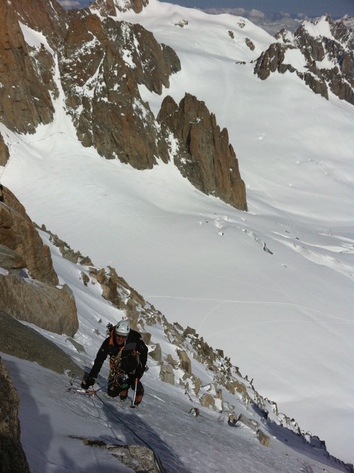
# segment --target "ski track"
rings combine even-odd
[[[197,298],[177,296],[168,296],[151,294],[147,296],[147,299],[157,299],[180,300],[184,300],[202,302],[202,301],[209,302],[217,302],[217,305],[212,309],[209,312],[203,320],[201,324],[198,328],[198,331],[204,324],[204,323],[213,312],[218,308],[224,304],[248,305],[273,306],[278,306],[291,307],[296,308],[302,311],[309,312],[317,313],[319,315],[329,317],[340,321],[344,323],[350,324],[354,324],[354,322],[349,321],[336,315],[328,313],[308,307],[293,303],[289,302],[279,301],[252,301],[240,300],[226,299],[222,300],[213,298]],[[267,322],[262,321],[261,324],[262,324]]]

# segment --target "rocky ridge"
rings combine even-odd
[[[286,72],[295,73],[316,93],[328,99],[330,91],[341,99],[354,105],[354,34],[352,30],[346,27],[344,21],[334,22],[328,15],[319,19],[302,23],[294,34],[283,30],[275,35],[276,42],[272,43],[266,51],[261,54],[256,63],[254,71],[262,80],[267,79],[271,73],[278,72],[282,74]],[[295,53],[299,59],[296,63],[302,62],[303,67],[294,66],[291,59]]]
[[[125,0],[121,2],[113,0],[95,0],[91,5],[91,9],[96,9],[101,15],[106,16],[116,16],[117,11],[123,11],[132,10],[136,13],[141,13],[144,7],[145,7],[149,4],[149,0]]]
[[[71,116],[77,131],[77,137],[85,147],[95,147],[100,155],[108,159],[117,159],[139,170],[150,169],[159,161],[166,162],[172,159],[169,145],[171,133],[181,137],[184,133],[175,127],[191,128],[194,145],[187,150],[189,160],[181,167],[181,158],[175,158],[175,162],[185,176],[204,193],[215,195],[238,209],[247,210],[245,186],[240,176],[236,155],[228,141],[227,131],[218,129],[215,117],[203,106],[204,119],[199,124],[197,134],[189,121],[199,114],[201,102],[185,98],[190,107],[197,107],[188,114],[183,114],[167,128],[163,123],[164,113],[155,119],[148,104],[140,97],[139,85],[143,85],[152,92],[161,94],[163,88],[168,88],[170,76],[181,69],[179,58],[171,48],[157,42],[152,33],[143,28],[117,19],[118,10],[130,8],[139,13],[149,2],[143,1],[118,2],[103,0],[97,1],[88,9],[65,11],[58,3],[45,0],[17,0],[10,5],[6,2],[0,2],[0,15],[7,19],[0,34],[0,80],[4,87],[0,88],[0,119],[7,128],[18,133],[33,133],[39,124],[49,124],[53,119],[56,101],[60,93],[64,93],[66,113]],[[3,137],[0,137],[0,160],[5,164],[10,154]],[[202,172],[212,164],[219,163],[214,167],[220,176],[213,180],[209,173]],[[41,11],[40,15],[32,14],[34,10]],[[207,136],[212,136],[215,141],[215,145]],[[206,138],[208,145],[202,146]]]

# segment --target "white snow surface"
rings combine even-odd
[[[135,471],[120,463],[114,456],[118,451],[84,445],[82,439],[104,443],[109,447],[129,445],[143,445],[153,450],[167,473],[203,473],[207,472],[230,473],[291,473],[298,472],[321,473],[347,472],[345,467],[327,456],[323,450],[306,445],[300,437],[283,428],[271,423],[261,424],[262,430],[273,437],[268,448],[260,445],[254,432],[243,424],[231,428],[227,423],[227,415],[214,412],[209,409],[200,409],[200,415],[196,417],[189,413],[193,405],[184,394],[183,389],[159,381],[159,367],[153,364],[147,374],[143,377],[146,393],[142,404],[134,410],[130,409],[130,399],[124,402],[109,398],[102,390],[93,397],[67,390],[79,387],[78,380],[71,385],[69,376],[57,374],[36,364],[7,355],[1,355],[20,396],[21,439],[31,471],[38,473],[62,473],[107,472],[127,473]],[[248,412],[248,417],[252,419],[252,413]]]
[[[205,102],[221,127],[227,127],[247,189],[248,212],[238,211],[211,196],[205,196],[190,185],[172,164],[158,164],[153,170],[139,171],[119,162],[102,159],[94,149],[83,148],[64,109],[62,94],[56,102],[55,122],[38,128],[34,135],[17,135],[0,124],[0,131],[10,148],[10,162],[2,171],[1,182],[19,198],[33,221],[46,227],[99,266],[110,265],[171,321],[195,328],[213,348],[221,348],[263,396],[275,401],[281,411],[296,419],[301,428],[325,440],[329,452],[344,461],[353,463],[354,428],[353,364],[353,306],[354,236],[353,213],[354,107],[330,95],[329,101],[311,92],[294,74],[274,75],[264,82],[253,75],[253,61],[274,39],[248,20],[230,15],[213,15],[152,0],[141,14],[119,13],[118,19],[140,23],[155,34],[157,40],[175,48],[183,69],[172,77],[170,86],[160,97],[141,87],[141,94],[156,114],[165,95],[170,95],[178,102],[187,91]],[[298,454],[295,459],[277,448],[269,450],[249,441],[250,433],[220,425],[212,412],[206,412],[203,421],[186,416],[183,397],[177,395],[177,389],[161,385],[154,371],[146,375],[146,408],[137,414],[149,439],[155,444],[168,446],[190,472],[205,471],[300,471]],[[64,395],[62,377],[45,372],[41,368],[6,357],[20,393],[24,418],[45,426],[41,438],[47,444],[46,468],[40,467],[40,453],[34,453],[29,425],[23,433],[35,464],[33,471],[80,471],[88,471],[101,455],[67,438],[69,424],[73,434],[126,438],[113,419],[91,400]],[[87,347],[88,359],[77,359],[89,366],[101,342],[93,334],[92,320],[103,316],[116,322],[122,314],[92,297],[78,301],[80,328],[75,338]],[[112,462],[105,457],[100,471],[108,471]],[[64,281],[68,274],[56,262],[58,273]],[[224,450],[214,443],[215,429],[220,437]],[[245,44],[246,37],[252,40],[256,48],[252,52]],[[50,441],[53,436],[62,442],[60,449]],[[123,413],[134,423],[138,422],[131,412]],[[242,448],[244,441],[252,452],[246,454]],[[312,464],[312,472],[322,471]]]

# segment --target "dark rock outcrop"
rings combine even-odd
[[[38,363],[41,366],[61,374],[69,372],[73,375],[80,377],[83,375],[83,370],[76,365],[71,358],[67,355],[56,345],[51,341],[43,336],[35,330],[23,324],[4,312],[0,311],[0,340],[1,352],[22,359]]]
[[[299,27],[292,38],[283,30],[276,35],[277,42],[270,45],[268,49],[261,54],[256,63],[254,71],[262,80],[267,79],[271,73],[278,72],[283,74],[287,71],[295,73],[316,93],[328,99],[330,91],[338,97],[354,105],[354,32],[347,29],[343,22],[334,22],[327,16],[318,20],[314,20],[315,25],[319,21],[328,23],[329,37],[321,35],[314,35],[310,33],[306,22]],[[296,48],[302,56],[307,71],[299,70],[290,63],[286,62],[286,51]]]
[[[30,48],[25,41],[19,22],[29,23],[29,21],[41,24],[41,31],[50,26],[47,21],[48,17],[48,2],[39,0],[29,1],[16,0],[10,4],[4,1],[0,1],[0,17],[2,21],[0,31],[0,81],[3,85],[0,89],[0,119],[8,128],[21,133],[34,132],[37,125],[41,123],[48,123],[52,121],[54,110],[48,89],[43,82],[41,77],[36,70],[35,65],[30,55]]]
[[[114,45],[115,53],[120,57],[125,58],[125,65],[129,68],[137,83],[145,85],[147,89],[161,95],[163,87],[169,88],[169,80],[171,75],[181,70],[181,65],[178,57],[172,48],[163,44],[159,44],[152,33],[148,31],[142,26],[138,24],[132,24],[125,22],[117,22],[109,18],[101,23],[112,45]]]
[[[164,100],[157,118],[163,128],[170,130],[178,138],[180,147],[174,160],[182,175],[188,178],[193,185],[204,193],[212,195],[241,210],[247,210],[246,194],[245,185],[240,175],[238,164],[233,147],[229,143],[228,133],[226,129],[221,130],[216,121],[215,115],[210,113],[205,103],[187,93],[178,106],[169,95]]]
[[[59,282],[53,267],[49,247],[43,244],[39,235],[21,203],[17,199],[7,188],[2,187],[2,201],[0,201],[0,267],[6,270],[10,274],[0,274],[0,309],[18,319],[27,321],[52,332],[74,335],[78,328],[78,322],[76,304],[69,288],[65,287],[60,290],[57,286]],[[21,273],[20,270],[26,270]]]
[[[0,357],[0,360],[0,446],[0,471],[3,473],[28,473],[30,472],[26,457],[21,444],[20,437],[20,424],[18,416],[19,404],[19,398],[11,379]]]
[[[49,249],[46,245],[43,245],[42,241],[32,222],[26,213],[25,209],[9,189],[3,187],[3,202],[0,202],[0,244],[6,247],[21,256],[26,263],[25,266],[28,270],[30,276],[44,283],[55,286],[59,283],[58,278],[53,268],[52,261]]]
[[[311,36],[302,24],[295,33],[296,44],[304,53],[308,66],[311,75],[317,77],[319,82],[325,83],[330,90],[341,99],[346,101],[354,105],[354,33],[346,28],[343,22],[336,23],[328,16],[324,19],[328,24],[332,37],[315,37]],[[322,68],[320,63],[327,58],[327,64]],[[333,63],[332,67],[328,67],[328,62]]]
[[[141,13],[144,7],[145,7],[149,4],[149,0],[130,0],[124,2],[124,7],[119,4],[115,5],[114,0],[97,0],[92,3],[90,8],[99,11],[100,15],[105,16],[109,15],[112,16],[116,16],[116,10],[123,11],[132,10],[136,13]]]
[[[5,311],[12,316],[17,319],[32,323],[44,329],[56,333],[72,336],[78,331],[78,325],[77,310],[74,298],[70,290],[64,286],[63,290],[35,280],[24,278],[16,274],[10,274],[5,276],[0,274],[0,310]]]
[[[168,86],[170,74],[180,69],[178,58],[171,49],[158,44],[152,34],[140,26],[115,21],[109,17],[102,21],[95,15],[80,14],[71,19],[61,62],[62,85],[65,92],[68,111],[72,116],[78,135],[84,146],[94,146],[102,156],[113,159],[117,158],[124,163],[128,163],[137,169],[151,169],[159,157],[166,163],[168,159],[167,147],[148,105],[142,101],[137,84],[144,84],[148,89],[160,93],[163,86]],[[138,44],[140,54],[138,55],[134,44]]]
[[[3,268],[8,271],[20,270],[26,268],[26,263],[22,256],[10,249],[6,246],[0,244],[0,268]]]
[[[256,64],[255,69],[255,73],[263,80],[267,79],[271,73],[277,71],[281,73],[285,73],[286,71],[295,72],[295,70],[292,66],[288,64],[284,64],[285,54],[288,49],[295,49],[294,45],[284,45],[280,43],[274,43],[269,46],[268,50],[261,55]]]

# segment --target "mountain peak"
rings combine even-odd
[[[117,11],[124,12],[132,9],[135,13],[141,13],[144,7],[145,7],[149,4],[149,0],[96,0],[91,4],[90,9],[93,11],[97,11],[103,16],[117,16]]]
[[[268,78],[270,74],[277,71],[282,74],[288,71],[297,75],[308,86],[315,92],[328,99],[330,92],[354,106],[354,35],[352,30],[347,29],[343,22],[334,22],[328,14],[318,19],[303,22],[296,31],[294,35],[283,30],[275,36],[277,42],[270,45],[268,49],[261,54],[257,61],[254,72],[263,80]]]

